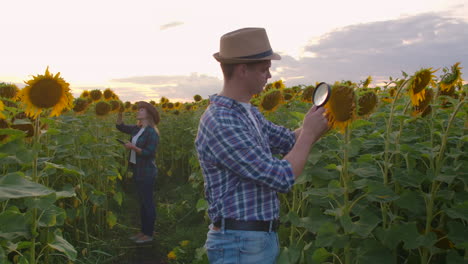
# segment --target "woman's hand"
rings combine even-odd
[[[134,146],[135,147],[131,142],[126,142],[124,145],[125,148],[130,150],[134,150]]]

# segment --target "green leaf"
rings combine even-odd
[[[114,199],[118,204],[120,206],[122,205],[123,197],[123,193],[121,192],[116,192],[113,197]]]
[[[208,209],[209,207],[209,206],[208,202],[204,199],[199,199],[197,202],[196,206],[197,210],[197,212],[204,211]]]
[[[287,247],[283,248],[279,257],[277,261],[278,264],[283,264],[281,263],[287,264],[291,264],[298,263],[299,259],[300,259],[302,250],[304,246],[303,243],[299,243],[299,245],[295,243],[294,243]]]
[[[62,170],[65,174],[69,174],[77,176],[84,176],[84,172],[80,169],[75,167],[75,166],[67,164],[65,165],[61,165],[48,162],[43,163],[46,165],[45,169],[49,169],[52,168],[60,170]]]
[[[464,257],[459,255],[459,253],[455,250],[450,250],[448,254],[447,255],[446,260],[446,264],[468,264],[468,259],[464,258]]]
[[[356,263],[368,263],[389,264],[393,264],[394,262],[393,260],[394,258],[389,250],[381,247],[379,248],[375,247],[358,256],[358,262]],[[362,249],[362,247],[359,248]]]
[[[359,177],[365,178],[374,177],[380,176],[380,173],[378,169],[374,166],[370,164],[360,164],[358,168],[353,168],[352,166],[349,170],[349,172]]]
[[[48,195],[54,191],[43,185],[28,180],[24,178],[22,173],[18,172],[14,173],[10,173],[0,177],[0,201],[11,199],[30,197],[41,196]]]
[[[338,234],[337,229],[338,231],[338,229],[337,225],[332,222],[327,222],[321,226],[317,233],[317,236],[315,242],[316,242],[315,246],[320,247],[326,247],[331,246],[335,248],[344,248],[349,241],[346,237],[341,234]]]
[[[26,198],[25,201],[25,205],[30,209],[46,209],[50,207],[55,203],[56,199],[56,195],[55,193],[51,193],[51,194],[45,196],[39,197]]]
[[[29,224],[32,219],[29,218],[29,215],[21,213],[18,208],[12,206],[0,214],[0,236],[6,239],[11,241],[19,237],[23,237],[29,240],[30,236],[30,229]]]
[[[38,225],[42,227],[46,227],[61,226],[64,224],[66,218],[66,214],[65,210],[61,208],[54,205],[44,210],[41,210],[39,213]]]
[[[451,208],[449,208],[445,209],[445,211],[449,217],[453,218],[454,219],[463,219],[464,221],[468,221],[468,201],[464,201],[463,203],[459,203],[457,204]]]
[[[357,160],[358,163],[363,163],[372,162],[373,160],[373,155],[371,154],[363,154],[359,156]]]
[[[340,218],[343,227],[346,233],[356,234],[365,239],[381,221],[379,217],[375,216],[370,210],[366,210],[361,211],[359,215],[359,220],[352,222],[350,216],[346,215]]]
[[[369,187],[368,192],[369,190],[369,194],[367,197],[368,200],[376,202],[386,202],[393,201],[399,198],[399,196],[394,193],[390,188],[386,186],[382,183],[374,181],[370,181],[372,182],[369,182]]]
[[[107,211],[106,219],[107,223],[111,229],[112,228],[117,224],[117,218],[112,211]]]
[[[332,254],[328,252],[325,248],[319,248],[314,251],[312,256],[312,260],[317,263],[322,263],[326,261]]]
[[[76,259],[77,253],[75,249],[69,242],[64,239],[60,231],[56,230],[54,233],[54,239],[52,242],[48,243],[48,246],[56,250],[65,254],[70,260],[75,261]]]
[[[57,199],[66,198],[75,197],[76,195],[75,190],[73,186],[69,184],[66,184],[61,191],[57,191],[56,193]]]
[[[468,250],[468,243],[467,239],[468,235],[468,228],[464,225],[461,223],[457,221],[449,221],[447,225],[449,230],[448,234],[448,238],[455,244],[455,247],[461,249]]]
[[[353,130],[361,127],[372,126],[374,125],[374,123],[364,119],[357,119],[359,120],[355,120],[351,125],[351,127]]]
[[[402,192],[399,199],[395,201],[395,204],[401,208],[406,209],[412,213],[417,214],[423,213],[425,210],[425,202],[423,198],[419,192],[415,190],[416,191],[412,191],[408,189]]]

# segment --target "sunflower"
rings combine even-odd
[[[440,92],[438,92],[442,95],[448,95],[450,96],[454,94],[455,88],[457,86],[462,86],[463,84],[463,80],[461,77],[462,73],[461,72],[462,67],[459,67],[460,63],[461,62],[456,62],[451,68],[451,72],[448,72],[448,69],[444,68],[444,72],[446,72],[446,74],[442,76],[442,78],[440,82]]]
[[[108,114],[111,110],[111,106],[108,102],[104,101],[99,101],[95,106],[95,112],[97,116],[104,116]]]
[[[4,119],[6,118],[5,116],[1,111],[4,111],[4,106],[3,101],[0,100],[0,115],[0,119]]]
[[[44,75],[33,76],[33,79],[26,82],[26,86],[19,92],[17,97],[21,98],[22,103],[26,106],[26,114],[35,118],[40,115],[43,110],[46,109],[53,108],[49,116],[59,116],[64,108],[71,108],[73,97],[70,91],[69,84],[57,73],[55,76],[50,73],[47,67]]]
[[[293,94],[289,93],[284,93],[283,96],[285,101],[289,101],[293,98]]]
[[[154,106],[156,106],[156,102],[153,100],[152,99],[149,103]]]
[[[174,107],[174,103],[170,102],[168,103],[167,104],[167,108],[169,109],[173,109]]]
[[[15,84],[11,83],[5,83],[1,82],[0,85],[0,97],[11,99],[14,99],[19,91],[18,87]]]
[[[90,96],[94,102],[101,100],[102,96],[102,94],[101,90],[97,89],[95,89],[90,91]]]
[[[283,96],[281,91],[276,89],[271,89],[262,95],[261,101],[259,106],[262,111],[267,112],[271,112],[275,111],[284,100]]]
[[[272,83],[272,87],[275,89],[283,90],[285,87],[285,83],[284,85],[283,80],[279,79],[281,80],[276,81]]]
[[[283,94],[285,101],[289,101],[293,98],[295,93],[293,89],[289,88],[285,88],[283,91]]]
[[[90,92],[87,90],[85,90],[81,93],[80,97],[83,98],[89,98],[90,96]]]
[[[88,100],[80,97],[75,99],[74,104],[73,111],[77,113],[83,113],[86,109],[88,105]]]
[[[435,76],[432,74],[438,70],[432,71],[432,68],[426,68],[420,70],[413,75],[407,83],[407,87],[409,91],[411,100],[413,105],[418,105],[420,101],[423,101],[425,97],[425,88],[429,85],[434,85],[435,87],[435,83],[433,79]]]
[[[109,102],[110,106],[111,104],[111,112],[115,112],[119,111],[120,107],[120,102],[116,100],[112,100],[110,101]]]
[[[163,110],[166,110],[168,107],[168,103],[162,103],[161,106]]]
[[[198,102],[202,100],[202,97],[201,96],[197,94],[198,95],[196,95],[193,97],[195,102]]]
[[[358,101],[358,115],[360,116],[364,116],[369,114],[374,110],[377,105],[378,100],[377,95],[372,91],[370,91],[365,93],[361,96],[360,97]]]
[[[175,104],[174,102],[174,107],[175,109],[179,109],[181,107],[181,103],[180,102],[176,102]]]
[[[9,128],[9,125],[5,119],[1,118],[0,119],[0,129],[4,129]],[[4,140],[4,139],[8,137],[8,135],[4,135],[0,134],[0,142]]]
[[[414,108],[413,115],[414,116],[424,113],[426,110],[426,108],[430,107],[430,104],[434,96],[434,93],[432,89],[426,88],[425,91],[425,96],[424,100],[419,102],[418,105],[413,105],[413,110]]]
[[[130,110],[132,106],[131,102],[127,101],[124,103],[124,107],[126,110]]]
[[[161,97],[160,100],[160,104],[166,103],[168,100],[166,97]]]
[[[112,100],[115,94],[114,93],[110,88],[106,88],[103,93],[103,96],[106,101],[108,101]]]
[[[192,110],[192,104],[185,104],[185,106],[184,106],[186,111],[188,111]]]
[[[173,260],[177,259],[177,256],[175,252],[174,251],[170,251],[167,255],[167,258]]]
[[[325,116],[327,117],[330,128],[339,128],[341,132],[344,132],[345,128],[350,124],[355,117],[355,110],[356,106],[355,99],[355,94],[353,88],[349,86],[343,85],[337,85],[333,86],[331,95],[329,101],[324,105],[325,111]]]
[[[369,75],[363,83],[362,86],[363,88],[367,88],[372,81],[372,77],[370,76]]]
[[[303,91],[301,97],[301,101],[309,103],[312,103],[312,98],[315,88],[315,87],[311,85],[312,86],[307,86]]]
[[[273,83],[269,83],[265,86],[264,90],[265,92],[271,89],[273,89]]]
[[[135,103],[136,104],[132,104],[131,109],[133,111],[137,111],[138,109],[138,105]]]

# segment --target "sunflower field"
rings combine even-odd
[[[391,78],[381,86],[371,87],[372,77],[357,83],[343,80],[332,83],[332,94],[324,109],[331,128],[314,146],[304,170],[289,193],[278,195],[281,201],[280,254],[277,263],[330,263],[339,264],[376,263],[391,264],[468,263],[468,108],[466,95],[468,86],[463,84],[460,62],[442,69],[423,68],[411,75],[403,72],[401,77]],[[70,86],[60,74],[51,74],[48,68],[44,74],[39,74],[26,81],[22,89],[11,83],[0,83],[0,263],[130,263],[129,252],[138,252],[142,248],[123,240],[138,227],[136,204],[131,186],[131,173],[127,171],[128,152],[114,139],[126,139],[114,126],[118,112],[124,112],[124,123],[135,123],[136,103],[122,101],[112,89],[84,91],[75,99],[70,92]],[[151,256],[153,263],[208,263],[203,247],[209,223],[203,191],[203,180],[194,145],[199,119],[209,103],[208,99],[195,94],[192,102],[173,102],[166,96],[151,102],[161,114],[161,122],[158,126],[161,136],[156,157],[158,169],[155,196],[157,211],[155,242],[158,253]],[[253,97],[251,103],[259,108],[270,121],[292,129],[299,127],[305,114],[312,105],[311,99],[316,85],[287,86],[280,80],[268,84],[262,93]]]

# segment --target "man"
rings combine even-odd
[[[222,35],[220,42],[220,51],[214,54],[215,59],[220,62],[224,77],[224,85],[221,93],[210,97],[210,104],[201,118],[198,133],[195,142],[199,160],[205,180],[205,194],[209,204],[208,214],[212,222],[207,237],[206,246],[210,263],[274,263],[279,253],[279,246],[277,233],[279,213],[279,200],[276,192],[288,192],[304,168],[311,147],[328,128],[327,121],[323,114],[323,108],[312,107],[304,118],[302,127],[294,131],[276,125],[265,119],[259,111],[249,103],[253,95],[260,93],[270,77],[271,60],[280,60],[280,56],[272,51],[265,29],[261,28],[244,28]],[[273,154],[285,154],[283,159],[274,158]]]

